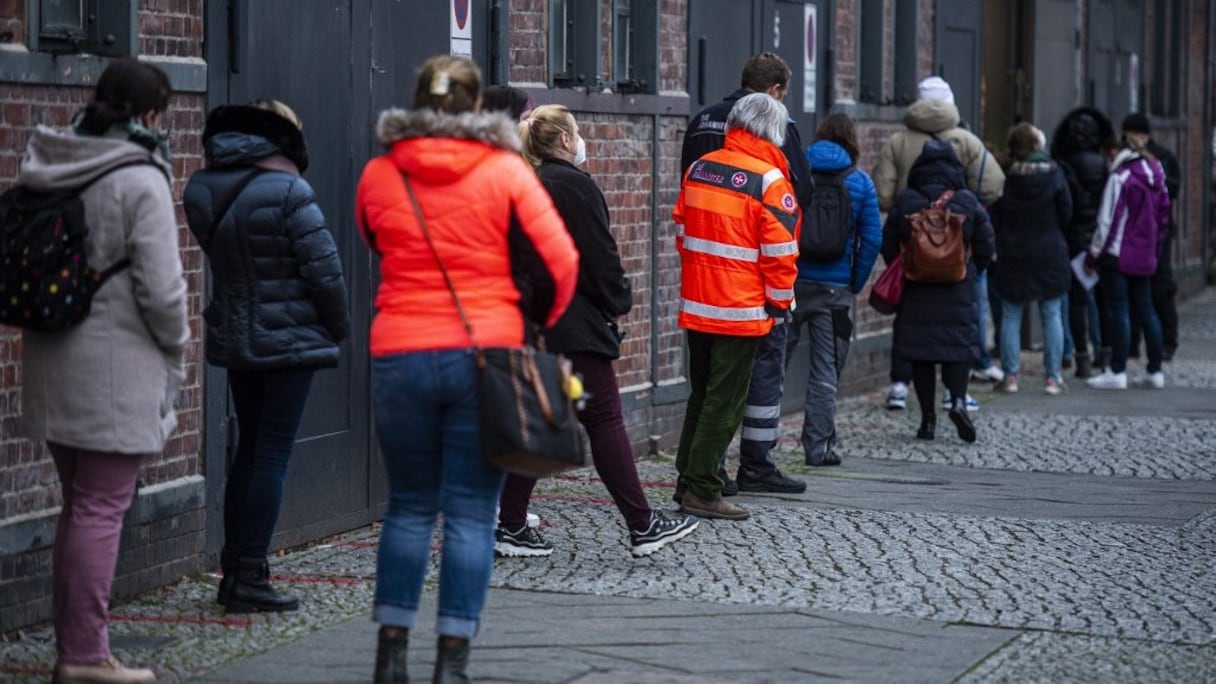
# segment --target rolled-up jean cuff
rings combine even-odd
[[[478,631],[478,620],[465,618],[438,615],[435,630],[438,635],[461,638],[471,640],[475,637]]]
[[[398,606],[380,604],[374,606],[372,620],[380,624],[393,627],[400,627],[412,630],[416,625],[418,609],[410,609]]]

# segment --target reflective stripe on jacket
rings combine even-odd
[[[682,328],[716,334],[743,336],[765,336],[773,324],[772,317],[788,309],[793,299],[801,215],[790,181],[786,159],[778,147],[738,128],[728,132],[724,148],[707,154],[689,166],[672,218],[680,225],[676,239],[682,267],[679,324]]]

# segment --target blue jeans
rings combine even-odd
[[[311,367],[279,370],[228,370],[228,379],[237,420],[238,440],[235,455],[228,474],[224,497],[224,548],[244,558],[265,558],[280,510],[288,464],[314,372]]]
[[[979,272],[975,280],[975,289],[978,308],[978,326],[980,354],[977,369],[983,370],[992,366],[992,360],[988,345],[987,322],[989,315],[989,300],[987,282],[987,271]]]
[[[1060,367],[1063,349],[1063,321],[1062,310],[1067,294],[1052,299],[1040,300],[1038,304],[1044,339],[1044,364],[1046,377],[1060,381],[1061,377]],[[1002,303],[1002,317],[1000,347],[1001,360],[1005,373],[1014,375],[1018,374],[1020,367],[1020,350],[1021,324],[1025,303],[1005,299]]]
[[[1063,358],[1071,359],[1075,357],[1075,345],[1074,340],[1069,322],[1070,300],[1066,294],[1061,305],[1061,314],[1063,333]]]
[[[1127,276],[1114,269],[1102,269],[1100,277],[1104,305],[1107,307],[1111,338],[1108,342],[1112,350],[1111,371],[1115,373],[1125,373],[1131,337],[1131,309],[1135,307],[1142,328],[1148,361],[1147,370],[1150,374],[1162,370],[1163,352],[1163,341],[1161,325],[1151,301],[1151,281],[1150,277]]]
[[[438,515],[443,514],[443,535],[440,566],[437,632],[441,635],[470,639],[476,634],[491,575],[497,502],[505,474],[487,464],[480,456],[478,374],[475,359],[468,350],[441,350],[399,354],[373,359],[372,382],[374,419],[389,484],[389,506],[384,520],[378,552],[373,619],[382,624],[413,629],[430,556],[434,526]]]

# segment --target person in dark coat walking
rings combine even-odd
[[[1080,107],[1069,112],[1056,128],[1051,140],[1051,157],[1058,163],[1066,178],[1073,202],[1073,214],[1064,232],[1070,257],[1075,257],[1087,249],[1097,225],[1097,217],[1109,171],[1103,145],[1114,136],[1113,126],[1103,113],[1091,107]],[[1100,318],[1105,315],[1095,298],[1100,296],[1100,290],[1088,291],[1074,277],[1071,281],[1068,302],[1068,321],[1075,347],[1075,377],[1088,379],[1096,369],[1106,367],[1110,354],[1109,345],[1103,345],[1100,332],[1108,326],[1102,322],[1097,330],[1091,329],[1089,324],[1091,307],[1097,310]]]
[[[1063,350],[1063,325],[1061,308],[1069,291],[1071,273],[1064,231],[1072,216],[1072,199],[1064,174],[1045,152],[1042,132],[1027,121],[1012,127],[1006,141],[1013,161],[1007,172],[1004,194],[989,210],[995,234],[998,260],[992,264],[990,279],[1002,301],[1000,346],[1001,360],[1005,376],[999,387],[1010,393],[1018,390],[1022,313],[1026,302],[1037,302],[1042,323],[1044,342],[1045,392],[1056,396],[1067,390],[1060,373]]]
[[[269,582],[267,555],[281,505],[288,463],[315,370],[339,365],[339,343],[351,333],[346,290],[336,245],[308,183],[300,175],[308,166],[307,150],[298,119],[289,107],[274,100],[257,100],[246,106],[221,106],[209,113],[203,136],[207,167],[191,177],[183,196],[189,227],[209,260],[213,280],[211,299],[205,311],[207,363],[226,368],[236,414],[239,438],[224,493],[224,545],[221,552],[222,579],[217,599],[231,613],[296,610],[299,601],[294,595],[277,592]]]
[[[894,354],[913,363],[913,384],[923,414],[917,438],[933,440],[936,426],[934,370],[940,363],[943,383],[951,393],[952,401],[948,414],[963,441],[975,442],[977,432],[966,410],[966,390],[971,368],[980,356],[975,277],[991,263],[993,248],[987,214],[974,194],[966,186],[964,167],[949,142],[932,140],[924,144],[923,151],[910,170],[907,187],[898,195],[884,226],[881,253],[887,264],[891,263],[911,237],[911,227],[908,216],[926,208],[945,191],[955,191],[946,208],[966,217],[963,239],[970,251],[965,278],[957,283],[928,283],[908,281],[894,324]]]
[[[604,196],[590,175],[578,168],[586,161],[586,147],[575,119],[564,105],[545,105],[534,109],[519,126],[524,155],[535,169],[580,253],[578,283],[571,303],[560,319],[544,335],[547,350],[564,354],[582,378],[588,396],[587,405],[577,414],[587,433],[596,470],[626,521],[632,555],[645,556],[690,534],[698,525],[697,519],[688,515],[672,516],[651,508],[639,481],[632,445],[625,427],[613,360],[619,358],[623,333],[616,321],[633,309],[632,293],[609,224],[609,214]],[[525,518],[536,480],[509,473],[500,500],[499,524],[495,535],[495,552],[504,556],[547,556],[554,548]]]

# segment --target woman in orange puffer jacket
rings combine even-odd
[[[528,311],[546,325],[554,324],[570,302],[577,279],[578,254],[547,193],[519,154],[520,142],[513,122],[501,113],[481,113],[480,72],[468,59],[437,55],[421,69],[412,111],[390,109],[380,115],[376,133],[389,152],[368,162],[357,189],[356,215],[366,241],[381,257],[381,278],[371,332],[373,412],[391,492],[379,547],[374,619],[381,623],[374,681],[405,681],[408,632],[415,624],[437,514],[444,515],[437,631],[440,636],[434,681],[464,681],[470,639],[476,633],[491,574],[497,502],[504,475],[480,457],[478,426],[478,373],[472,347],[522,347],[525,323],[512,273],[511,245],[528,244],[535,257],[529,279],[550,296],[544,313],[531,301]],[[464,328],[438,260],[451,279],[475,339]],[[425,223],[418,221],[404,178],[412,184]]]

